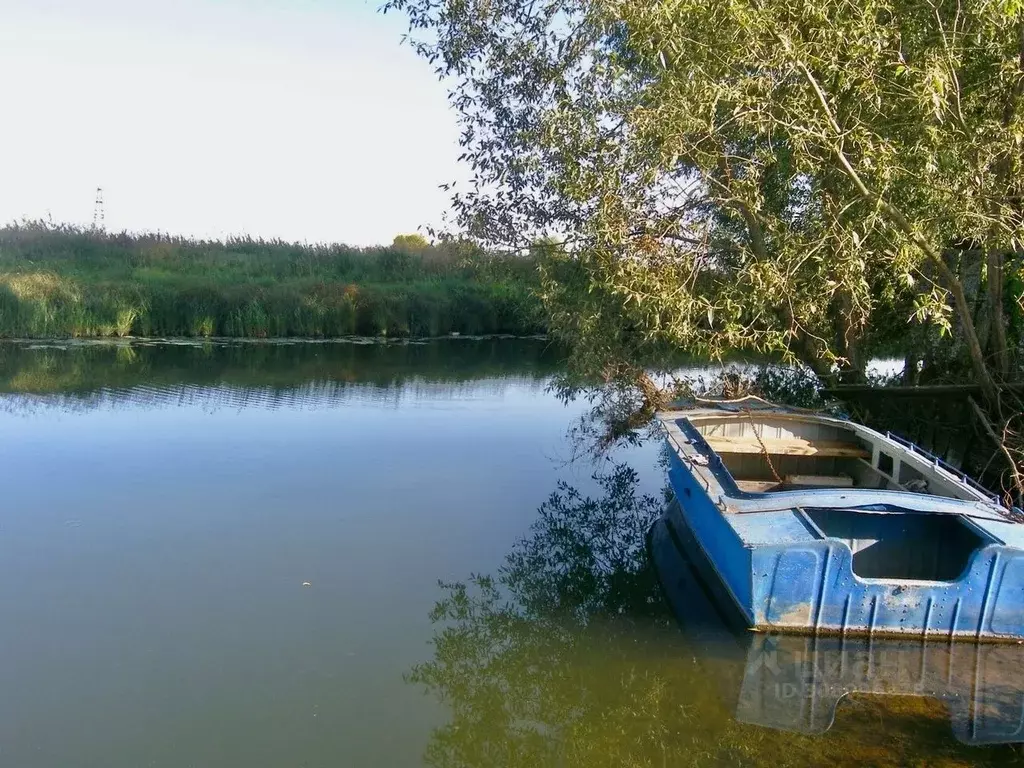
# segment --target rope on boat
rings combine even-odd
[[[776,482],[780,484],[784,483],[773,464],[766,446],[758,432],[750,409],[743,409],[751,425],[755,437],[760,446],[764,458]]]
[[[753,401],[758,402],[770,408],[798,413],[805,413],[811,415],[822,415],[821,411],[817,409],[775,403],[753,394],[731,399],[721,398],[710,398],[695,396],[691,398],[694,402],[713,406],[718,405],[737,405]]]

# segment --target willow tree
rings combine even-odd
[[[554,332],[571,343],[583,368],[613,370],[675,348],[716,356],[734,348],[788,354],[824,373],[856,374],[864,368],[863,336],[883,308],[889,333],[916,318],[958,338],[975,380],[988,390],[1016,364],[1005,316],[1020,296],[1003,296],[1009,275],[1019,270],[1022,239],[1024,16],[1020,0],[743,0],[391,0],[384,8],[403,10],[410,19],[410,41],[451,86],[451,100],[462,117],[464,158],[474,170],[471,187],[454,199],[463,224],[480,239],[523,248],[539,236],[558,236],[564,244],[547,262],[544,293]]]

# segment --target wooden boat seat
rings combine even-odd
[[[790,474],[785,477],[785,486],[808,487],[845,488],[854,487],[854,482],[852,477],[844,474],[834,475],[824,475]]]
[[[721,454],[760,454],[766,451],[770,455],[784,455],[846,457],[869,459],[871,455],[870,451],[856,443],[841,441],[809,440],[800,438],[770,439],[759,440],[754,436],[734,437],[707,435],[704,439],[715,452]]]
[[[774,480],[769,481],[755,480],[740,480],[738,479],[734,481],[739,490],[748,493],[766,493],[780,488],[780,483]]]
[[[788,490],[803,488],[847,488],[854,487],[853,478],[848,475],[786,475],[782,483],[775,480],[752,480],[738,479],[734,480],[738,490],[749,493],[767,493],[775,491]]]

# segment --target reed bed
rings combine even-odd
[[[239,337],[438,336],[450,334],[530,334],[544,331],[535,291],[536,271],[532,258],[488,253],[468,243],[446,243],[434,246],[409,244],[362,249],[339,245],[301,244],[245,238],[206,241],[150,234],[108,233],[31,222],[0,228],[0,337],[41,338],[130,336]]]

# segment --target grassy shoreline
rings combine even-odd
[[[545,332],[534,290],[536,271],[533,259],[490,254],[466,243],[446,243],[435,246],[407,244],[362,250],[341,245],[307,245],[242,238],[220,242],[142,234],[112,234],[71,227],[31,223],[0,228],[0,338],[150,337],[325,338],[349,336],[434,337],[457,333],[469,335],[500,334],[528,335]]]

